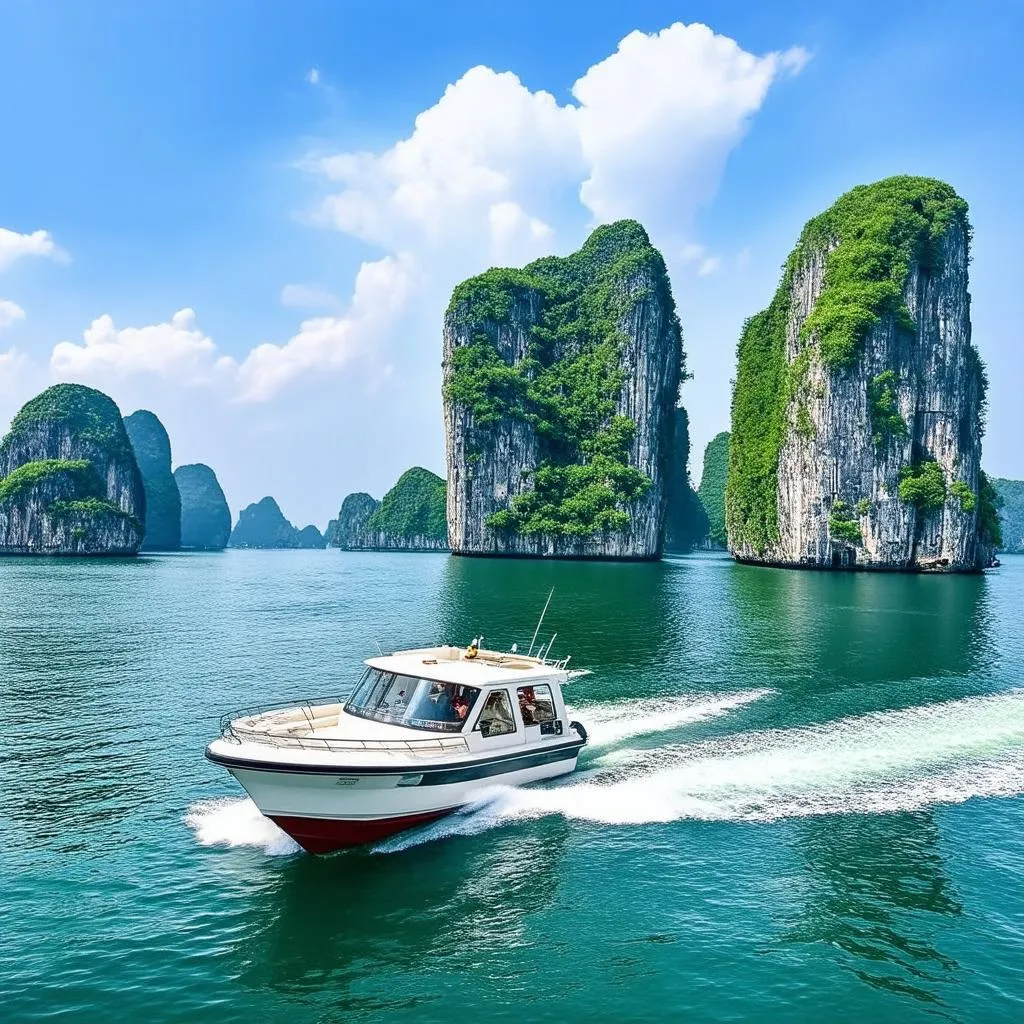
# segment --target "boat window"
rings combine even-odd
[[[371,669],[344,706],[345,712],[363,718],[420,729],[451,732],[460,731],[475,703],[480,691],[476,688],[440,682]]]
[[[489,694],[480,715],[476,728],[485,737],[505,735],[515,732],[516,728],[512,713],[511,701],[507,690],[496,690]]]
[[[551,721],[556,717],[553,698],[550,686],[546,684],[539,684],[532,686],[523,686],[518,689],[518,701],[524,724],[529,725],[535,725]]]

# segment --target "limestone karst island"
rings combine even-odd
[[[727,548],[738,561],[778,567],[965,572],[991,566],[997,549],[1015,550],[1024,543],[1022,483],[988,479],[981,468],[987,384],[984,366],[972,342],[968,272],[971,231],[967,204],[950,186],[929,178],[903,176],[853,189],[804,226],[769,307],[748,319],[739,340],[730,429],[708,443],[698,493],[690,485],[689,422],[678,396],[686,374],[682,329],[662,257],[638,222],[627,220],[600,227],[570,257],[545,257],[521,269],[491,269],[456,286],[444,318],[442,400],[447,480],[420,466],[407,470],[379,502],[366,492],[350,493],[326,528],[293,526],[272,496],[242,508],[235,526],[214,471],[201,463],[172,468],[172,443],[156,414],[142,409],[123,419],[109,397],[77,384],[54,385],[20,410],[0,448],[0,550],[6,554],[121,555],[150,551],[293,548],[454,553],[458,555],[648,560],[697,547]]]

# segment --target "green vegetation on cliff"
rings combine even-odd
[[[724,547],[727,543],[725,499],[725,493],[728,471],[729,447],[730,433],[722,432],[714,437],[705,448],[702,474],[698,494],[708,518],[708,536],[713,544]]]
[[[935,460],[927,460],[915,466],[905,466],[901,469],[898,491],[900,500],[915,505],[922,512],[932,511],[939,508],[944,504],[947,494],[946,479],[942,468]]]
[[[664,548],[668,551],[686,552],[701,544],[708,535],[709,523],[704,507],[692,486],[689,471],[690,438],[688,412],[682,407],[676,407],[675,414],[673,461],[668,474]]]
[[[822,364],[835,370],[853,365],[867,331],[889,314],[911,327],[902,294],[912,261],[926,267],[934,265],[943,233],[956,222],[970,238],[966,203],[947,185],[934,179],[899,175],[850,190],[826,211],[808,222],[785,264],[780,284],[768,308],[746,320],[738,347],[738,370],[733,395],[727,500],[729,535],[734,545],[748,544],[759,553],[778,540],[777,473],[780,452],[787,433],[787,409],[802,387],[809,366],[810,346],[817,345]],[[818,254],[825,254],[824,286],[800,331],[802,350],[790,365],[787,361],[787,324],[796,274]],[[873,435],[879,443],[900,432],[892,387],[898,382],[883,375],[868,382]]]
[[[374,509],[366,521],[368,530],[382,532],[393,537],[445,539],[447,535],[446,508],[446,481],[424,468],[414,467],[405,472]],[[360,499],[369,496],[357,495]]]
[[[69,460],[63,459],[42,459],[25,463],[0,480],[0,502],[16,499],[36,484],[49,477],[59,473],[69,474],[85,490],[96,492],[101,485],[88,459]]]
[[[855,545],[862,545],[863,539],[859,521],[856,514],[845,501],[836,500],[831,507],[829,518],[829,531],[831,538]]]
[[[0,445],[0,454],[7,451],[42,421],[58,421],[78,439],[95,444],[108,450],[111,456],[120,457],[132,454],[127,435],[123,428],[120,413],[114,401],[101,392],[78,384],[59,384],[50,387],[24,405],[11,423],[10,430]]]
[[[523,533],[590,535],[598,531],[621,529],[630,522],[624,506],[645,492],[651,481],[628,462],[636,425],[614,412],[625,377],[620,364],[621,324],[635,303],[648,296],[648,289],[631,290],[632,283],[642,273],[654,286],[665,309],[675,310],[663,260],[638,222],[627,220],[597,228],[579,251],[565,258],[545,257],[521,269],[492,269],[457,286],[447,312],[455,325],[468,330],[472,342],[454,350],[444,388],[445,398],[472,411],[475,430],[483,432],[507,417],[532,424],[541,448],[533,479],[534,489],[490,517],[487,525]],[[530,328],[526,357],[514,366],[506,361],[494,345],[493,330],[510,324],[517,309]],[[486,437],[473,437],[471,447],[486,444]]]

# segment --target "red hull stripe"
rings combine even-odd
[[[351,819],[326,819],[279,815],[269,815],[271,819],[306,851],[312,854],[323,854],[376,841],[396,833],[443,817],[457,808],[450,808],[445,810],[385,818],[357,820]]]

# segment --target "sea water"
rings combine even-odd
[[[439,555],[246,551],[105,561],[0,561],[0,1003],[4,1020],[418,1021],[765,1020],[1024,1020],[1024,622],[1024,558],[981,577],[913,577],[785,572],[737,566],[721,555],[699,555],[631,565],[454,559]],[[556,592],[543,629],[573,666],[593,670],[566,687],[566,700],[591,737],[575,775],[547,786],[516,790],[494,784],[461,813],[362,850],[312,859],[261,815],[227,775],[201,757],[223,711],[260,702],[342,695],[357,679],[361,659],[377,649],[484,637],[489,647],[527,641],[551,586]]]

